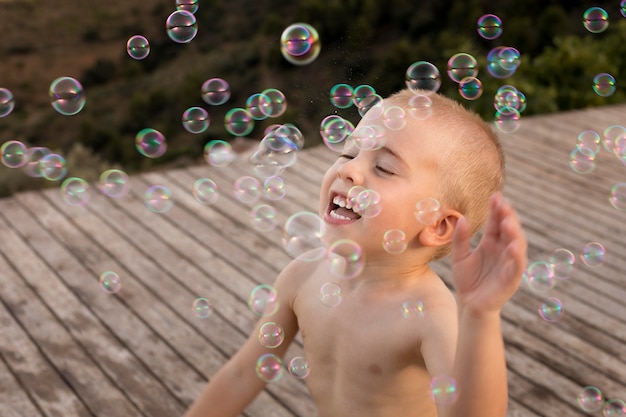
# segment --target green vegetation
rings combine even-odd
[[[47,14],[44,4],[28,8],[28,13],[49,17],[45,26],[26,25],[28,31],[38,31],[39,37],[20,36],[19,27],[13,28],[2,53],[3,67],[13,62],[12,84],[0,86],[12,89],[18,105],[11,115],[0,120],[0,143],[15,138],[33,146],[46,146],[66,155],[68,160],[93,160],[91,173],[84,167],[69,165],[69,174],[93,178],[104,166],[118,166],[130,173],[187,160],[200,160],[204,144],[213,139],[231,139],[223,127],[224,114],[232,107],[244,107],[247,96],[271,87],[285,92],[290,109],[280,118],[258,122],[249,137],[258,140],[268,124],[292,122],[304,132],[307,147],[321,142],[318,131],[320,119],[334,112],[357,122],[355,109],[339,110],[331,106],[327,93],[335,83],[371,84],[382,97],[403,87],[406,68],[417,60],[429,61],[438,67],[442,76],[441,93],[461,101],[490,121],[493,117],[493,96],[499,85],[512,84],[526,95],[528,106],[522,116],[625,102],[626,92],[619,83],[626,78],[626,19],[619,13],[619,1],[589,3],[584,1],[508,0],[495,3],[482,0],[458,2],[395,0],[214,0],[201,2],[197,15],[199,32],[190,44],[176,44],[165,35],[164,21],[172,10],[173,0],[146,0],[124,15],[122,5],[81,10],[84,18],[60,23],[61,12]],[[76,116],[60,116],[48,105],[45,90],[59,70],[42,68],[37,58],[65,60],[59,67],[82,82],[87,95],[87,106]],[[312,24],[319,32],[323,50],[317,60],[306,66],[294,66],[282,58],[279,41],[283,28],[298,21]],[[457,85],[446,76],[447,60],[457,52],[466,52],[478,58],[484,93],[477,101],[466,101],[458,94]],[[486,53],[495,46],[513,46],[520,51],[522,64],[514,76],[503,80],[491,77],[486,70]],[[142,158],[133,147],[136,133],[147,126],[161,131],[168,139],[168,153],[155,161]],[[201,101],[200,88],[206,78],[223,77],[231,85],[232,97],[225,105],[213,107]],[[189,106],[203,106],[210,112],[211,126],[204,134],[192,135],[182,128],[181,115]],[[582,11],[591,6],[605,7],[609,14],[609,29],[593,35],[582,26]],[[490,42],[476,34],[476,20],[487,12],[503,18],[503,36]],[[134,61],[123,49],[127,38],[140,32],[150,39],[151,53],[144,61]],[[44,184],[36,179],[16,180],[17,173],[6,174],[7,168],[0,166],[0,195]],[[609,97],[599,97],[591,88],[592,77],[601,72],[611,73],[617,81],[617,91]],[[14,12],[26,13],[26,6],[15,6]],[[62,30],[59,36],[45,36]]]

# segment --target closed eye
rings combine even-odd
[[[395,173],[385,168],[378,165],[374,168],[380,172],[385,175],[395,175]]]
[[[350,159],[350,160],[355,158],[355,156],[347,154],[342,154],[337,158],[341,158]]]

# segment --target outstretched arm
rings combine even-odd
[[[500,313],[502,307],[518,289],[526,263],[527,243],[517,214],[509,203],[498,194],[491,197],[490,212],[481,241],[473,251],[470,247],[470,227],[463,217],[458,222],[453,239],[452,270],[459,311],[459,326],[456,352],[452,373],[458,388],[458,399],[454,405],[439,407],[439,416],[488,417],[505,417],[507,408],[508,394],[504,346],[501,330]]]

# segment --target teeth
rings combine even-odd
[[[351,220],[350,218],[336,213],[335,210],[331,210],[329,214],[330,216],[331,217],[340,220]]]
[[[338,206],[343,208],[352,209],[352,206],[349,201],[347,201],[344,197],[336,196],[333,199],[333,203]]]

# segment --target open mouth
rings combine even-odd
[[[356,212],[352,206],[350,202],[345,196],[336,194],[333,197],[329,205],[327,213],[329,220],[332,219],[332,222],[336,224],[343,224],[352,222],[357,220],[361,218],[361,215]]]

